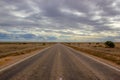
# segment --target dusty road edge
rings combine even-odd
[[[108,67],[119,72],[120,72],[120,66],[117,65],[111,62],[100,58],[92,55],[87,54],[87,53],[76,50],[68,46],[67,45],[68,48],[73,50],[79,53],[80,54],[81,54],[95,61]],[[65,46],[66,46],[66,45],[65,44]]]
[[[34,56],[50,48],[52,46],[46,48],[42,50],[41,50],[37,53],[34,54],[24,58],[12,64],[0,69],[0,72],[2,72],[18,64]]]

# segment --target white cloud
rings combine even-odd
[[[7,5],[9,6],[4,6],[5,9],[10,10],[16,10],[18,8],[16,6],[12,5]]]
[[[69,9],[65,8],[61,8],[60,10],[61,12],[69,14],[78,16],[82,17],[86,17],[87,16],[83,13],[76,10]]]
[[[0,33],[4,33],[9,34],[12,32],[9,32],[3,29],[0,29]]]
[[[39,4],[32,2],[34,1],[28,0],[27,1],[27,2],[30,8],[33,9],[34,13],[40,13],[41,11],[39,7],[37,5]]]
[[[119,26],[120,22],[118,21],[114,21],[113,23],[107,24],[105,24],[109,26],[113,29],[119,29],[120,31],[120,24]]]
[[[33,13],[26,13],[26,11],[24,10],[20,11],[11,11],[10,13],[14,16],[22,18],[24,18],[29,16]]]

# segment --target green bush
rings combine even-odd
[[[115,46],[114,42],[110,41],[106,41],[105,44],[105,46],[110,48],[114,48]]]

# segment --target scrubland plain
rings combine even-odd
[[[28,53],[35,50],[43,48],[52,44],[54,43],[44,43],[30,42],[1,42],[0,45],[0,58],[3,57],[4,57],[12,55],[18,55]]]
[[[42,49],[47,47],[55,43],[50,43],[40,42],[42,43],[38,42],[0,42],[0,69],[4,67],[12,64],[18,61],[23,59],[24,58],[32,55],[37,53]]]
[[[104,45],[104,43],[100,42],[93,42],[79,43],[74,42],[72,43],[63,43],[75,49],[89,54],[102,58],[110,61],[115,63],[116,64],[120,65],[120,42],[117,42],[115,43],[116,47],[114,48],[109,48]]]

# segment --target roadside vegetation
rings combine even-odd
[[[120,43],[115,43],[111,41],[107,41],[104,43],[68,43],[70,44],[65,43],[66,45],[73,48],[82,52],[86,52],[85,53],[99,57],[113,62],[119,65],[120,65]],[[117,46],[118,47],[115,46],[116,44]]]
[[[30,43],[26,42],[20,42],[22,43],[18,42],[13,43],[7,42],[1,42],[0,45],[0,58],[8,56],[15,56],[24,54],[29,53],[36,50],[42,49],[50,45],[52,45],[52,43],[36,43],[32,42],[34,43],[30,42],[32,43],[28,42]]]
[[[110,41],[106,41],[105,44],[105,46],[110,48],[114,48],[115,46],[114,42]]]

